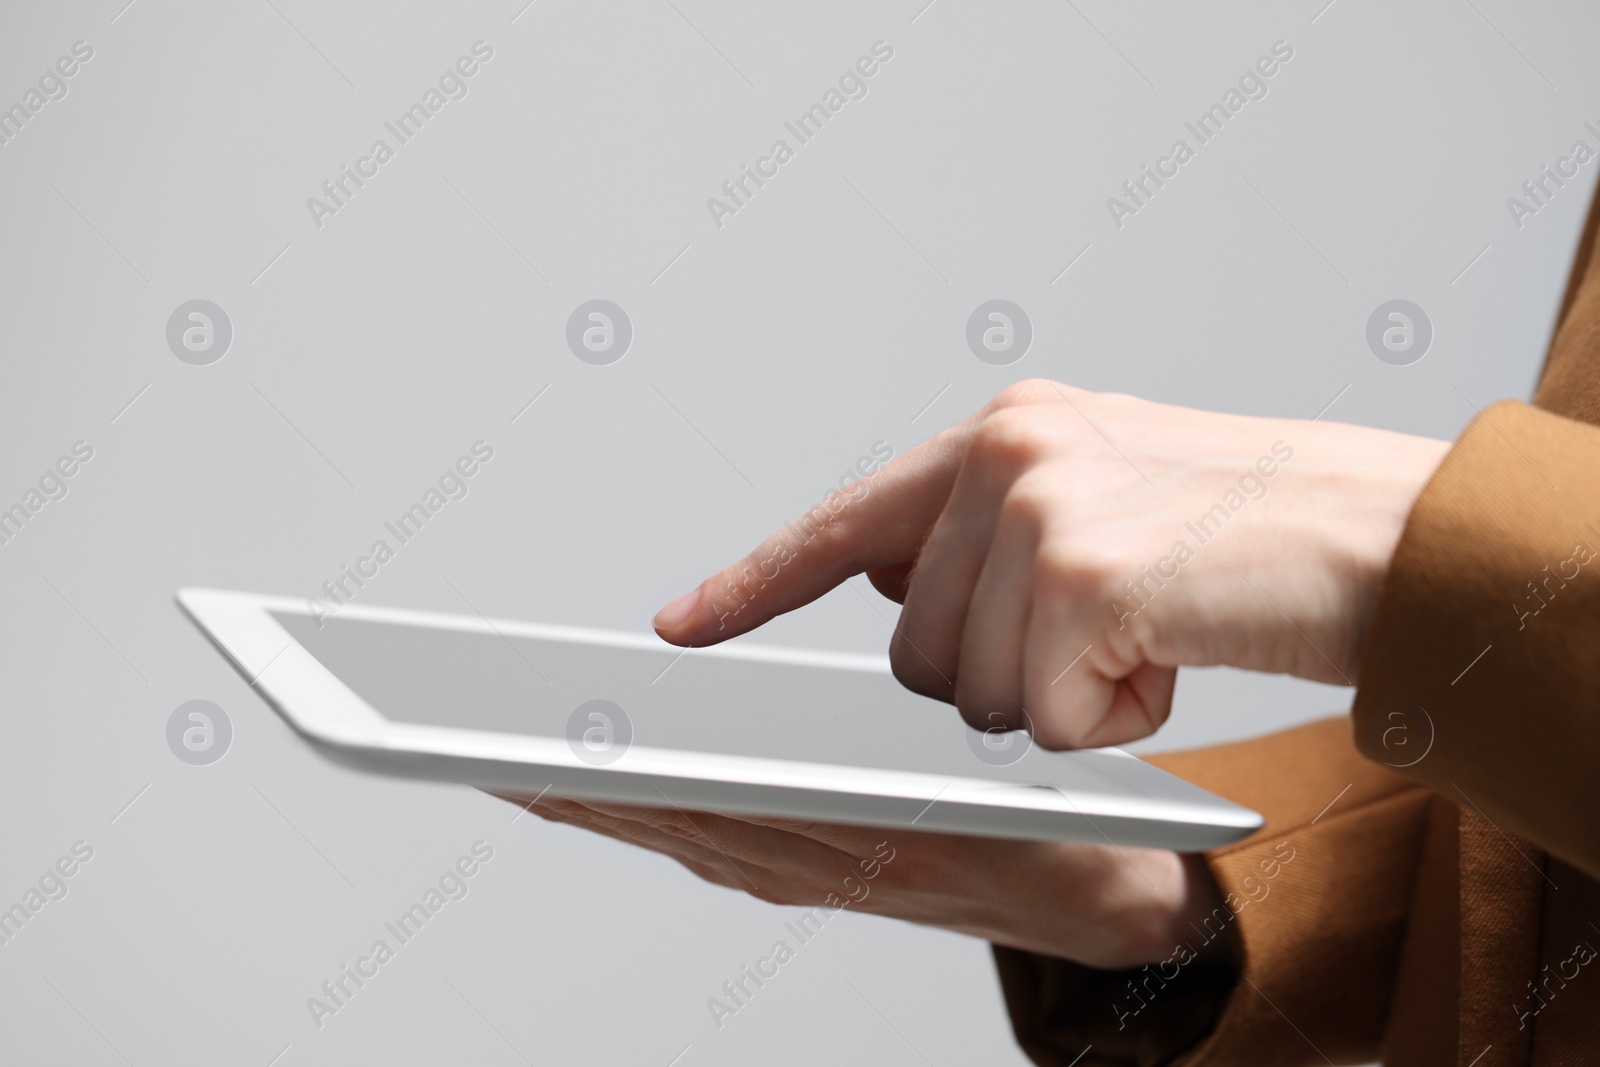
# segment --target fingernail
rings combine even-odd
[[[675,627],[686,620],[692,613],[700,600],[700,591],[698,588],[670,602],[657,612],[653,620],[653,626],[658,630]]]

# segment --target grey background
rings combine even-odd
[[[1036,375],[1238,412],[1330,417],[1447,437],[1488,401],[1530,391],[1598,162],[1518,231],[1504,201],[1581,136],[1600,82],[1590,55],[1600,12],[1575,2],[1002,3],[962,0],[744,5],[714,0],[321,5],[299,0],[9,3],[0,35],[0,105],[12,102],[80,38],[96,55],[0,154],[0,499],[8,506],[80,438],[96,455],[0,554],[0,704],[4,709],[0,901],[13,902],[79,838],[95,856],[0,954],[0,1057],[12,1062],[93,1064],[578,1063],[1018,1063],[984,944],[846,913],[718,1033],[704,1000],[777,940],[790,913],[695,881],[668,861],[536,821],[469,790],[369,780],[326,766],[294,738],[177,613],[171,592],[190,583],[312,596],[479,438],[496,458],[361,594],[364,602],[467,612],[459,591],[488,614],[628,629],[820,496],[879,439],[902,452],[1020,377]],[[1346,706],[1346,692],[1215,670],[1184,673],[1163,747],[1258,733]],[[470,888],[319,1031],[304,1003],[479,838],[496,850]],[[1280,38],[1296,57],[1145,209],[1116,230],[1104,202]],[[881,38],[896,54],[831,124],[719,231],[704,203]],[[495,58],[320,231],[304,204],[479,38]],[[766,642],[865,651],[884,649],[891,610],[844,589],[767,629]],[[1424,306],[1436,329],[1428,357],[1407,368],[1380,363],[1363,342],[1368,313],[1394,297]],[[1023,305],[1036,332],[1027,357],[1005,368],[975,360],[963,335],[972,308],[997,297]],[[232,350],[211,367],[182,364],[165,346],[168,314],[196,297],[216,301],[233,320]],[[590,367],[565,350],[567,315],[595,297],[627,309],[635,340],[620,363]],[[210,767],[180,763],[163,733],[174,707],[212,699],[231,716],[232,750]]]

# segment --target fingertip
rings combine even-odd
[[[659,610],[653,618],[652,624],[657,634],[667,641],[677,644],[685,643],[687,638],[686,625],[693,617],[701,599],[701,588],[696,589],[672,601]]]

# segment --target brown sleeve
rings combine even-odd
[[[1034,1062],[1051,1067],[1110,1067],[1116,1065],[1204,1067],[1247,1062],[1257,1067],[1353,1062],[1378,1058],[1397,964],[1402,950],[1431,794],[1361,757],[1352,745],[1348,718],[1340,717],[1242,743],[1156,757],[1150,762],[1266,815],[1266,827],[1244,841],[1206,856],[1227,904],[1160,965],[1111,973],[1016,950],[996,948],[1002,984],[1018,1041]],[[1232,938],[1232,964],[1182,961],[1218,937]]]
[[[1356,742],[1363,754],[1392,764],[1409,763],[1402,773],[1487,818],[1502,832],[1521,836],[1591,875],[1600,878],[1600,585],[1600,428],[1514,402],[1503,402],[1483,412],[1463,434],[1413,508],[1376,609],[1353,713]],[[1394,742],[1402,736],[1432,744],[1397,759]]]
[[[1353,716],[1359,751],[1600,878],[1600,772],[1600,524],[1600,507],[1588,508],[1600,477],[1600,402],[1600,197],[1596,193],[1579,245],[1536,398],[1541,411],[1511,402],[1491,408],[1467,429],[1414,508],[1375,614]],[[1108,973],[1010,949],[996,948],[1002,983],[1019,1042],[1036,1063],[1057,1067],[1318,1063],[1378,1058],[1389,1005],[1430,1003],[1460,976],[1438,973],[1438,950],[1395,982],[1396,967],[1423,942],[1442,943],[1457,936],[1457,915],[1438,905],[1454,889],[1456,829],[1440,797],[1398,785],[1395,773],[1358,758],[1342,719],[1255,741],[1155,759],[1175,773],[1266,814],[1268,826],[1247,841],[1206,857],[1212,872],[1234,901],[1250,876],[1271,894],[1232,913],[1233,963]],[[1454,1011],[1442,1016],[1438,1033],[1389,1035],[1389,1050],[1443,1063],[1456,1038]],[[1350,789],[1320,817],[1305,815],[1342,777]],[[1295,859],[1262,882],[1281,842],[1294,850]]]

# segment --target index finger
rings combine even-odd
[[[751,630],[777,616],[811,602],[857,573],[914,561],[928,530],[944,507],[963,456],[972,418],[909,450],[868,477],[835,492],[766,539],[740,561],[703,581],[696,589],[662,608],[652,622],[659,636],[674,644],[695,647],[718,643]]]

